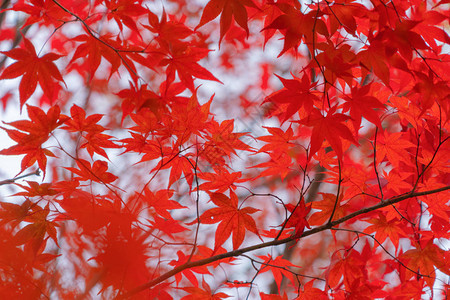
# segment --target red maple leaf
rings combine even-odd
[[[386,57],[384,54],[386,50],[383,43],[380,39],[375,37],[372,40],[371,44],[364,50],[360,51],[357,55],[357,59],[362,67],[363,67],[369,72],[373,71],[374,74],[379,78],[389,87],[390,81],[390,71],[386,61]]]
[[[147,187],[144,191],[144,195],[143,199],[148,206],[149,204],[149,211],[152,215],[154,214],[162,217],[166,219],[171,217],[169,210],[180,209],[187,208],[183,206],[176,201],[170,199],[175,191],[171,190],[160,190],[154,193],[149,189]]]
[[[277,29],[285,36],[283,50],[279,53],[278,57],[282,56],[286,51],[292,48],[296,49],[304,37],[307,44],[312,43],[314,34],[319,33],[324,36],[328,36],[328,31],[324,21],[316,17],[316,12],[312,11],[306,14],[302,13],[299,8],[288,5],[284,5],[282,10],[285,13],[274,19],[272,23],[262,29],[262,31],[273,29]]]
[[[149,228],[158,230],[173,239],[174,239],[174,234],[180,233],[188,230],[187,228],[183,227],[180,223],[180,221],[174,219],[170,216],[169,218],[164,218],[158,216],[158,215],[154,215],[156,216],[153,216],[153,221],[150,221],[150,223]]]
[[[23,27],[31,25],[35,23],[42,23],[55,26],[55,27],[59,26],[64,22],[70,21],[71,16],[68,14],[55,3],[52,1],[31,0],[29,1],[16,1],[10,10],[19,11],[23,12],[31,16],[25,19],[27,20],[23,25]],[[81,5],[82,8],[75,6],[77,5],[74,1],[69,3],[64,3],[65,7],[70,8],[66,5],[71,5],[70,9],[75,11],[79,14],[82,9],[86,9],[86,5]],[[81,3],[77,4],[80,5]]]
[[[311,158],[321,147],[325,139],[327,140],[340,159],[343,155],[342,144],[342,139],[345,139],[355,144],[358,144],[350,130],[344,122],[351,118],[349,116],[339,113],[335,113],[337,108],[336,106],[331,108],[324,117],[318,109],[314,109],[308,117],[299,121],[302,124],[313,127],[311,138],[311,143],[309,157]]]
[[[363,231],[370,234],[375,232],[375,237],[378,242],[382,243],[389,237],[394,246],[398,248],[399,242],[399,238],[407,236],[402,227],[403,227],[402,223],[396,220],[387,220],[386,216],[381,213],[378,213],[378,217],[367,220],[367,222],[373,224],[367,228]],[[375,242],[375,247],[379,246]]]
[[[69,118],[61,129],[65,129],[71,132],[77,132],[81,133],[86,142],[81,145],[81,148],[86,148],[92,159],[94,153],[101,155],[106,158],[108,158],[108,156],[104,149],[107,148],[118,148],[118,146],[110,139],[113,138],[109,135],[101,133],[106,129],[98,123],[103,116],[100,114],[94,114],[86,118],[86,114],[84,110],[76,105],[71,106],[71,114],[72,118],[66,117]]]
[[[17,195],[21,195],[27,197],[34,197],[41,196],[39,197],[48,196],[46,195],[52,196],[57,194],[56,190],[52,189],[52,184],[50,183],[43,183],[39,184],[38,182],[30,181],[25,181],[27,182],[29,186],[22,185],[15,183],[19,186],[25,190],[25,192],[21,192],[14,194]]]
[[[430,239],[425,246],[416,245],[416,248],[407,251],[400,257],[407,261],[407,265],[409,269],[406,271],[408,278],[412,277],[417,275],[409,270],[413,270],[425,275],[424,280],[427,282],[428,286],[433,286],[436,278],[436,269],[443,273],[450,275],[450,266],[448,258],[448,251],[443,250],[433,243],[433,239]]]
[[[130,83],[130,89],[124,89],[117,93],[117,97],[118,96],[123,99],[122,106],[121,106],[123,114],[122,117],[122,121],[130,114],[135,111],[137,112],[144,108],[147,108],[151,111],[157,116],[159,110],[162,105],[161,97],[155,93],[149,90],[147,84],[143,84],[138,87]]]
[[[194,32],[181,22],[171,19],[167,20],[167,15],[164,9],[160,21],[157,15],[150,11],[148,11],[148,21],[150,26],[144,24],[143,26],[152,32],[158,34],[156,38],[160,45],[165,49],[170,49],[170,46],[177,43],[186,38]]]
[[[273,151],[274,152],[287,153],[292,146],[294,144],[290,142],[295,139],[293,131],[290,126],[285,132],[281,128],[273,127],[269,127],[263,126],[263,128],[267,129],[270,135],[258,137],[257,139],[266,142],[267,144],[261,147],[258,151],[259,152]]]
[[[378,114],[374,109],[384,109],[384,105],[376,98],[368,95],[371,85],[369,84],[359,88],[356,86],[351,88],[352,93],[351,97],[345,97],[344,100],[346,101],[343,105],[343,112],[350,111],[350,115],[355,129],[358,130],[360,126],[362,117],[366,119],[370,122],[374,124],[379,128],[381,128],[381,123],[380,118]]]
[[[1,127],[0,127],[6,131],[9,137],[18,143],[6,149],[1,150],[0,154],[7,155],[20,155],[25,154],[25,156],[22,160],[21,165],[21,172],[30,167],[36,162],[38,163],[40,169],[45,173],[47,160],[47,156],[55,156],[52,152],[42,146],[49,138],[52,131],[65,122],[67,118],[60,114],[60,110],[58,106],[54,106],[49,109],[47,114],[38,107],[27,105],[27,110],[30,120],[23,120],[6,123],[8,125],[14,127],[19,130],[13,130]]]
[[[1,208],[0,213],[0,224],[2,225],[11,222],[11,226],[14,227],[24,220],[28,215],[29,211],[33,205],[31,201],[27,199],[20,205],[12,203],[4,202],[0,203]]]
[[[329,299],[329,298],[326,292],[321,290],[321,289],[314,287],[313,288],[314,280],[312,280],[303,285],[303,289],[299,296],[299,300],[307,300],[312,299],[321,300],[325,300]]]
[[[216,166],[214,168],[214,172],[210,173],[204,172],[198,174],[199,178],[204,180],[208,182],[200,184],[199,188],[205,191],[210,191],[217,190],[216,193],[222,193],[229,189],[236,189],[235,183],[239,183],[247,181],[245,179],[241,179],[242,173],[240,172],[233,172],[231,173],[226,169],[222,167]]]
[[[281,257],[277,257],[273,258],[271,254],[266,255],[256,256],[264,260],[263,265],[267,267],[261,269],[260,273],[266,272],[270,270],[272,273],[278,288],[278,290],[280,293],[281,283],[283,276],[290,280],[291,282],[295,284],[294,274],[290,270],[291,266],[292,267],[300,268],[293,264],[288,260]]]
[[[233,16],[235,21],[246,31],[248,36],[249,32],[247,23],[248,17],[246,6],[249,7],[258,8],[255,3],[251,0],[211,0],[205,7],[199,24],[197,25],[196,29],[202,26],[216,18],[221,12],[222,14],[220,18],[220,37],[219,44],[227,31],[230,27]]]
[[[270,157],[269,161],[265,162],[252,166],[252,168],[266,168],[264,171],[260,172],[256,178],[266,177],[271,175],[280,176],[281,179],[284,180],[288,174],[294,171],[294,168],[292,168],[293,162],[292,158],[286,153],[281,153],[276,152],[272,153],[269,153]]]
[[[91,180],[95,182],[110,183],[116,180],[118,177],[111,173],[107,172],[108,168],[107,162],[103,161],[97,160],[91,165],[88,161],[81,159],[77,159],[76,161],[78,168],[69,167],[65,168],[70,171],[81,177],[78,179],[84,181]]]
[[[202,283],[202,287],[190,287],[180,288],[183,290],[188,293],[190,294],[180,299],[182,300],[219,300],[224,299],[230,297],[229,295],[220,292],[218,293],[213,292],[210,287],[203,278]]]
[[[232,234],[233,249],[237,249],[242,244],[247,230],[252,232],[259,236],[255,221],[250,215],[260,210],[250,207],[242,208],[238,207],[238,200],[237,196],[234,192],[230,191],[230,198],[223,194],[219,193],[214,193],[210,195],[211,200],[217,207],[208,210],[201,215],[200,218],[201,223],[208,224],[212,224],[219,223],[215,236],[215,249],[218,249]]]
[[[92,114],[86,118],[86,114],[85,110],[78,106],[74,104],[70,109],[71,117],[67,117],[67,120],[62,128],[67,130],[70,132],[76,132],[83,133],[81,132],[97,133],[101,132],[105,129],[98,123],[104,115],[98,114]]]
[[[123,30],[123,24],[129,28],[139,35],[141,34],[137,27],[136,22],[132,17],[138,17],[142,15],[147,13],[147,10],[139,4],[134,1],[124,0],[108,0],[104,2],[106,6],[109,10],[107,16],[108,20],[109,19],[113,18],[116,22],[122,32]]]
[[[84,59],[88,69],[91,74],[89,78],[93,78],[96,71],[100,65],[102,58],[106,59],[111,65],[110,76],[117,71],[121,64],[120,55],[119,57],[112,46],[116,44],[111,35],[109,34],[104,35],[97,38],[94,37],[89,33],[86,34],[77,36],[72,40],[81,43],[77,48],[69,64],[72,64],[75,60],[80,59]]]
[[[398,166],[400,162],[408,163],[412,158],[412,150],[407,151],[407,149],[416,147],[413,143],[404,137],[405,133],[400,132],[394,133],[390,133],[387,131],[383,131],[383,134],[378,134],[376,158],[377,162],[382,162],[386,158],[393,166]]]
[[[291,215],[286,223],[285,227],[288,228],[294,227],[294,237],[299,238],[303,233],[305,227],[310,228],[307,219],[306,221],[306,217],[311,210],[311,204],[305,205],[304,199],[301,199],[297,206],[291,204],[287,204],[286,207],[291,213]]]
[[[354,78],[353,72],[353,68],[356,55],[351,50],[351,46],[346,44],[342,45],[336,45],[329,41],[326,43],[321,43],[316,46],[321,52],[316,55],[316,59],[311,61],[310,65],[318,66],[322,71],[326,81],[325,88],[327,90],[339,79],[343,80],[340,85],[344,85],[344,82],[351,86]]]
[[[57,237],[57,232],[56,227],[59,225],[54,222],[47,220],[47,217],[50,211],[48,203],[44,209],[38,206],[33,206],[32,213],[29,214],[26,221],[30,223],[17,232],[15,236],[15,240],[18,245],[30,243],[31,247],[36,254],[44,241],[46,234],[53,239],[58,246]]]
[[[282,83],[284,88],[268,96],[263,102],[271,102],[276,105],[285,104],[289,105],[284,110],[282,116],[282,120],[283,122],[293,115],[302,107],[304,108],[307,113],[311,112],[313,107],[314,101],[318,101],[320,99],[311,91],[316,85],[316,83],[311,82],[310,78],[305,74],[301,79],[294,76],[294,79],[285,79],[277,75],[276,75]]]
[[[197,62],[207,56],[210,51],[211,50],[198,47],[187,46],[186,44],[176,44],[172,46],[169,58],[165,58],[160,61],[160,65],[163,66],[167,65],[166,73],[167,77],[166,84],[169,85],[175,80],[175,72],[177,72],[179,78],[184,85],[193,92],[195,91],[194,82],[194,77],[200,79],[216,81],[222,83],[221,81],[216,78],[213,74],[199,64]]]
[[[181,281],[183,275],[195,286],[199,286],[197,278],[194,274],[194,273],[203,274],[211,274],[207,267],[207,266],[204,265],[196,267],[184,269],[182,272],[175,274],[175,277],[177,284]],[[181,251],[177,251],[178,260],[173,260],[169,262],[169,265],[173,266],[175,268],[183,265],[189,261],[190,259],[194,259],[195,260],[199,259],[198,255],[193,255],[193,258],[188,255],[187,255]]]
[[[0,79],[10,79],[22,76],[22,78],[19,86],[20,102],[21,108],[28,98],[29,99],[36,89],[38,82],[46,96],[53,101],[56,96],[54,93],[56,84],[55,80],[65,83],[57,67],[53,62],[62,56],[54,53],[48,53],[41,57],[37,56],[35,48],[31,42],[23,36],[24,48],[16,48],[5,52],[1,50],[1,53],[17,61],[5,69],[0,76]]]
[[[340,195],[339,199],[336,199],[336,195],[327,193],[321,193],[323,197],[323,200],[313,202],[311,208],[317,210],[321,210],[320,212],[316,212],[309,217],[308,221],[310,225],[321,225],[328,221],[334,209],[334,214],[331,221],[338,219],[345,216],[349,209],[349,204],[341,204],[342,198],[343,198],[343,194]],[[338,202],[336,205],[336,200]]]

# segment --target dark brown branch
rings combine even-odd
[[[315,177],[309,188],[308,192],[308,196],[306,197],[305,204],[315,201],[322,183],[325,178],[325,173],[326,169],[321,165],[317,165],[317,169],[316,172]],[[290,261],[296,248],[295,245],[295,240],[286,244],[283,253],[283,258]],[[278,290],[277,284],[274,279],[270,287],[270,294],[276,294]],[[283,286],[285,279],[284,277],[280,285]]]
[[[0,186],[3,185],[7,184],[11,184],[15,182],[17,180],[25,178],[31,176],[35,175],[38,176],[40,175],[40,171],[38,168],[36,171],[19,176],[18,176],[14,178],[0,181]]]
[[[370,207],[365,208],[349,214],[346,216],[321,226],[316,227],[303,233],[301,237],[297,238],[291,237],[283,239],[266,242],[235,250],[203,259],[189,262],[177,267],[146,283],[135,288],[124,294],[116,296],[116,299],[126,299],[140,292],[150,288],[183,271],[190,268],[206,265],[223,259],[239,256],[248,252],[264,248],[288,243],[292,241],[300,239],[332,228],[353,218],[376,210],[402,201],[410,198],[433,194],[445,191],[450,190],[450,186],[446,186],[441,188],[420,192],[410,193],[394,197],[390,199]]]

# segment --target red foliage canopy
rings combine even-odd
[[[449,121],[450,106],[449,1],[257,0],[163,1],[163,5],[143,0],[97,0],[87,3],[70,0],[5,0],[0,11],[0,94],[4,114],[14,119],[1,127],[11,140],[0,149],[1,157],[20,156],[21,163],[8,162],[16,176],[1,180],[0,225],[0,298],[5,299],[72,299],[79,298],[126,299],[224,299],[229,297],[259,299],[391,299],[448,298],[450,269],[449,245],[450,231]],[[22,115],[11,112],[19,107]]]

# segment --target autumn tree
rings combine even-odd
[[[393,299],[448,298],[450,269],[449,146],[449,1],[428,0],[334,0],[232,0],[184,1],[105,0],[83,1],[59,0],[4,0],[0,14],[0,94],[4,116],[18,113],[1,127],[10,139],[0,152],[2,159],[19,156],[19,164],[4,165],[17,175],[1,180],[0,227],[0,294],[2,299],[223,299],[233,297],[237,299]]]

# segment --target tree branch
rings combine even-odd
[[[239,256],[245,253],[264,248],[283,244],[309,236],[330,229],[335,226],[345,222],[356,217],[376,210],[402,201],[410,198],[433,194],[445,191],[450,190],[450,186],[446,186],[441,188],[420,192],[415,192],[397,196],[373,206],[365,208],[349,214],[346,216],[323,225],[304,232],[301,237],[297,238],[292,237],[263,243],[235,250],[203,259],[189,262],[177,267],[146,283],[137,287],[122,295],[118,295],[115,299],[126,299],[140,292],[150,288],[183,271],[190,268],[206,265],[219,260]]]
[[[17,180],[25,178],[30,176],[37,175],[35,176],[40,176],[40,170],[38,169],[36,169],[36,171],[19,176],[15,177],[11,179],[8,179],[0,181],[0,186],[3,185],[7,184],[11,184],[15,182]]]

